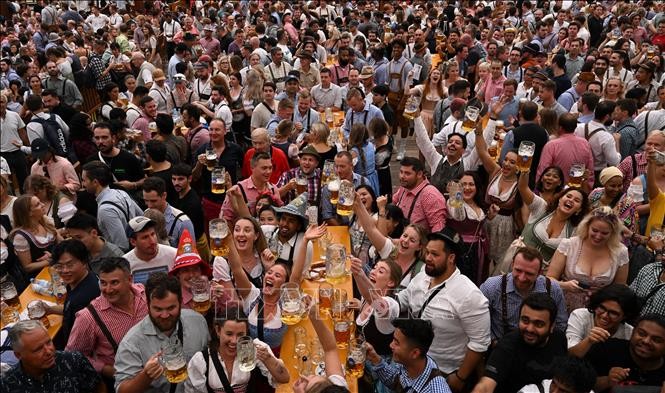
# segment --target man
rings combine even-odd
[[[563,392],[576,393],[592,393],[596,378],[596,373],[591,365],[587,361],[570,356],[556,358],[552,366],[553,374],[551,379],[546,379],[538,383],[525,386],[517,393]]]
[[[176,199],[172,205],[183,212],[190,218],[194,228],[194,232],[192,232],[197,240],[197,248],[201,257],[205,260],[209,260],[209,250],[207,246],[206,228],[204,218],[204,214],[201,199],[195,190],[191,187],[192,179],[192,167],[184,163],[180,163],[173,166],[171,173],[171,182],[178,194]]]
[[[271,196],[277,206],[281,206],[283,204],[279,195],[279,190],[271,180],[274,172],[272,159],[269,154],[264,151],[252,151],[253,149],[249,150],[253,153],[249,159],[251,171],[249,176],[236,184],[250,212],[254,216],[256,213],[256,203],[259,195],[267,194]],[[237,215],[231,203],[230,198],[226,198],[222,206],[222,216],[230,222],[235,222]]]
[[[494,343],[519,326],[519,308],[526,297],[533,293],[546,293],[555,301],[557,308],[556,328],[561,331],[566,331],[568,316],[564,296],[558,282],[554,282],[540,273],[542,268],[543,258],[538,250],[530,247],[522,247],[517,250],[512,260],[512,269],[510,273],[488,278],[480,287],[481,291],[488,300],[490,309],[492,339]]]
[[[220,119],[224,121],[227,130],[231,129],[233,121],[233,116],[229,104],[224,96],[225,88],[220,85],[218,86],[213,86],[210,90],[210,95],[208,100],[204,103],[197,101],[193,102],[193,104],[201,109],[206,118],[213,119]]]
[[[387,85],[377,85],[372,88],[371,93],[371,102],[373,105],[381,110],[383,117],[387,124],[392,124],[394,120],[395,116],[393,109],[390,106],[387,100],[387,98],[389,91]]]
[[[0,132],[0,156],[7,160],[9,166],[13,174],[15,174],[18,182],[16,186],[22,193],[25,180],[28,176],[28,164],[25,153],[20,148],[21,145],[27,146],[31,144],[26,131],[24,122],[18,113],[7,110],[7,96],[3,94],[0,97],[0,120],[2,124],[2,132]]]
[[[321,79],[319,71],[316,67],[312,66],[313,62],[315,65],[316,63],[311,51],[303,50],[297,55],[300,60],[300,67],[296,69],[300,72],[299,80],[300,86],[305,90],[309,91],[311,89],[316,85],[321,84]]]
[[[490,345],[490,318],[487,300],[473,282],[459,272],[456,266],[456,260],[462,253],[461,249],[462,243],[461,237],[453,229],[445,228],[439,232],[434,232],[429,235],[425,251],[425,269],[411,280],[407,288],[399,292],[397,297],[401,309],[421,318],[432,322],[435,340],[428,353],[436,362],[443,373],[448,375],[447,382],[453,392],[465,391],[472,382],[476,368],[481,364],[484,353]]]
[[[125,228],[130,219],[142,215],[142,210],[126,192],[121,190],[110,189],[109,186],[113,180],[113,174],[108,166],[100,161],[92,161],[83,165],[82,178],[82,184],[86,191],[94,195],[98,206],[97,216],[99,228],[108,240],[124,250],[129,250],[129,243],[125,232]]]
[[[164,215],[165,227],[167,231],[169,242],[172,247],[177,247],[180,238],[185,230],[188,230],[191,235],[195,233],[192,221],[185,213],[171,206],[167,200],[166,184],[163,179],[153,176],[147,178],[143,184],[143,199],[149,209],[155,209],[159,211]]]
[[[177,278],[169,276],[165,273],[153,273],[146,284],[145,290],[148,307],[148,315],[131,329],[127,333],[119,344],[115,363],[116,375],[115,389],[117,393],[138,392],[156,393],[169,391],[169,384],[164,375],[164,368],[160,362],[161,348],[177,337],[180,343],[187,363],[196,352],[202,351],[208,344],[209,338],[208,328],[204,317],[192,310],[181,309],[182,299],[181,286]],[[178,384],[175,389],[170,389],[176,393],[184,393],[184,384]]]
[[[217,38],[213,37],[213,33],[215,29],[213,25],[208,24],[203,27],[204,36],[199,40],[199,45],[202,47],[204,54],[216,58],[221,52],[220,43]]]
[[[389,61],[384,57],[385,52],[385,48],[383,44],[377,43],[370,48],[371,57],[368,61],[368,65],[372,68],[374,75],[374,81],[375,85],[386,85],[388,81],[386,78],[386,68]]]
[[[405,90],[412,87],[407,85],[408,75],[414,66],[402,56],[406,45],[404,41],[400,39],[395,39],[392,43],[392,59],[385,68],[385,73],[384,77],[389,87],[388,100],[390,106],[395,110],[396,120],[392,125],[392,135],[397,135],[398,129],[401,129],[401,137],[398,148],[398,160],[403,159],[406,147],[406,138],[409,130],[407,121],[402,115],[405,103]]]
[[[92,71],[95,81],[95,87],[100,95],[100,99],[104,97],[104,90],[105,86],[112,82],[110,75],[110,71],[113,69],[113,64],[109,64],[103,60],[103,56],[107,49],[107,45],[106,41],[99,39],[95,39],[93,46],[93,50],[91,53],[88,64]]]
[[[42,81],[45,90],[53,90],[59,94],[63,99],[64,103],[74,108],[80,109],[83,103],[83,96],[75,83],[61,75],[58,67],[55,62],[48,62],[46,66],[48,77]]]
[[[4,393],[20,393],[38,391],[49,393],[56,393],[67,392],[78,393],[91,392],[102,393],[107,391],[104,386],[99,376],[86,358],[78,352],[65,352],[57,351],[46,329],[40,321],[34,320],[24,320],[16,323],[9,332],[9,338],[14,354],[19,361],[19,363],[3,374],[0,380]]]
[[[371,103],[372,97],[372,89],[376,86],[374,76],[374,72],[372,66],[364,66],[357,76],[361,84],[363,91],[367,93],[366,100]]]
[[[123,256],[130,264],[131,269],[135,282],[145,284],[151,274],[155,272],[168,272],[172,267],[177,250],[172,247],[158,243],[156,228],[156,222],[144,216],[137,216],[130,220],[127,226],[126,234],[133,249]]]
[[[643,136],[639,132],[632,117],[637,113],[637,106],[635,100],[631,99],[618,99],[611,119],[615,124],[615,131],[613,134],[615,142],[619,147],[620,154],[622,159],[635,154],[640,146],[643,145],[642,140]]]
[[[294,102],[287,98],[285,98],[279,101],[278,106],[277,112],[272,115],[266,126],[268,134],[271,138],[275,136],[277,127],[282,120],[292,120],[294,111]]]
[[[148,89],[150,89],[153,83],[153,73],[157,68],[145,59],[145,55],[141,52],[137,51],[138,52],[132,52],[131,61],[130,59],[131,64],[134,68],[138,69],[138,73],[136,81],[138,86],[144,86]]]
[[[271,51],[272,62],[267,65],[264,72],[266,80],[274,83],[276,92],[280,92],[284,90],[286,77],[293,67],[289,64],[282,60],[284,56],[282,49],[278,47],[274,47]]]
[[[126,150],[120,149],[117,145],[117,134],[111,130],[111,125],[107,123],[101,122],[96,124],[93,130],[93,136],[95,144],[99,150],[98,154],[88,158],[91,160],[99,160],[110,168],[114,187],[123,189],[139,202],[142,199],[136,195],[140,189],[145,176],[138,158],[133,154]],[[124,246],[118,244],[121,248]]]
[[[65,229],[68,236],[83,243],[90,253],[90,268],[95,274],[99,274],[100,263],[103,258],[120,257],[125,254],[118,246],[104,239],[101,235],[95,217],[85,213],[78,212],[70,218],[65,225]]]
[[[296,189],[297,189],[297,180],[304,177],[307,181],[308,205],[319,206],[321,187],[321,171],[318,167],[321,157],[314,147],[308,144],[299,154],[299,166],[283,173],[276,184],[279,189],[280,197],[286,204],[297,197]]]
[[[156,121],[156,119],[158,112],[158,101],[148,94],[139,100],[139,107],[141,111],[141,116],[134,121],[131,127],[141,131],[143,136],[144,141],[148,141],[153,138],[149,129],[149,124]],[[155,71],[158,75],[157,71]]]
[[[312,98],[310,92],[307,90],[303,90],[296,95],[298,97],[296,106],[297,108],[294,112],[292,118],[294,125],[294,129],[299,136],[303,134],[303,133],[308,134],[311,128],[311,125],[321,121],[319,112],[318,112],[311,107],[312,103]]]
[[[659,261],[648,264],[641,268],[637,276],[630,285],[630,287],[640,299],[643,305],[641,311],[642,315],[657,313],[655,314],[665,315],[665,302],[662,301],[665,299],[665,285],[662,285],[665,279],[662,273],[662,263]]]
[[[628,189],[632,181],[639,176],[646,173],[647,161],[647,155],[646,150],[651,147],[661,152],[665,152],[665,134],[659,128],[650,132],[645,143],[645,151],[633,155],[625,158],[621,162],[618,167],[623,174],[624,179],[622,192],[625,193]]]
[[[367,91],[362,83],[361,85],[360,70],[356,68],[350,68],[348,75],[348,84],[342,87],[343,106],[343,110],[347,111],[348,107],[347,96],[349,91],[353,89],[357,89],[363,92],[363,95],[366,91],[367,93],[371,92],[371,88]],[[365,97],[365,101],[367,101],[367,97]]]
[[[538,99],[538,89],[540,85],[538,84],[534,90],[534,78],[538,71],[538,67],[530,67],[525,70],[524,74],[524,78],[522,82],[518,84],[516,95],[519,99],[524,98],[531,100]]]
[[[268,154],[272,162],[272,173],[269,179],[272,184],[277,183],[281,175],[290,169],[286,155],[281,149],[271,145],[268,131],[264,128],[259,128],[252,131],[251,136],[251,142],[253,147],[246,152],[243,159],[242,172],[242,177],[245,178],[250,177],[251,169],[250,161],[255,154],[262,152]]]
[[[252,131],[258,128],[265,128],[267,125],[271,117],[276,111],[278,102],[274,99],[276,90],[276,84],[270,81],[268,81],[263,84],[263,101],[256,105],[252,113],[250,126]]]
[[[547,293],[532,293],[525,298],[519,310],[519,329],[506,334],[498,343],[490,355],[485,368],[485,375],[475,387],[472,393],[515,392],[525,385],[539,383],[544,379],[552,379],[551,363],[557,356],[565,356],[567,352],[566,337],[564,333],[555,329],[555,322],[557,314],[557,305]]]
[[[178,55],[182,60],[183,51],[183,47],[178,48],[178,46],[174,41],[174,36],[182,30],[182,27],[178,21],[174,20],[172,14],[169,12],[165,12],[164,17],[164,21],[162,24],[162,31],[164,34],[166,41],[167,57],[170,59],[168,68],[170,77],[175,74],[170,72],[175,69],[171,67],[171,61],[174,55]],[[185,52],[188,48],[184,48]]]
[[[69,124],[72,118],[75,114],[80,113],[76,109],[69,105],[63,103],[60,97],[56,91],[51,89],[48,89],[43,91],[41,95],[44,107],[48,109],[49,113],[59,115],[65,123]]]
[[[624,91],[627,91],[636,87],[640,87],[646,90],[646,102],[653,102],[658,101],[658,89],[660,85],[657,81],[654,80],[654,76],[656,67],[650,60],[645,63],[639,64],[638,68],[635,72],[634,79],[626,84]]]
[[[40,96],[36,95],[30,95],[26,100],[25,105],[32,115],[26,126],[27,136],[31,144],[36,138],[42,138],[48,140],[50,145],[61,155],[74,159],[71,149],[68,149],[68,140],[66,136],[69,132],[69,127],[58,115],[46,113],[44,109],[43,102]]]
[[[578,101],[571,110],[571,113],[578,112],[578,116],[577,120],[579,124],[580,123],[586,124],[593,120],[594,116],[594,112],[596,107],[600,100],[600,94],[593,93],[589,91],[583,93]],[[600,83],[598,82],[594,81],[593,86]],[[589,86],[592,86],[590,83]]]
[[[85,23],[88,27],[90,27],[92,31],[96,33],[99,30],[103,28],[110,22],[110,18],[106,15],[101,13],[98,7],[94,6],[92,8],[92,13],[86,18]]]
[[[541,102],[542,107],[545,108],[550,109],[556,112],[557,116],[561,116],[569,111],[555,99],[556,85],[554,81],[550,80],[545,80],[540,86],[538,90],[538,96]]]
[[[345,180],[352,182],[355,188],[363,184],[369,184],[369,181],[365,177],[358,174],[353,171],[353,159],[351,154],[345,150],[337,153],[334,159],[334,164],[335,172],[339,178],[340,181]],[[328,187],[324,187],[321,191],[321,195],[320,212],[321,220],[326,222],[330,225],[348,225],[348,218],[337,215],[336,210],[336,206],[332,204],[330,191]]]
[[[509,57],[509,63],[503,67],[503,75],[508,79],[515,79],[518,83],[522,83],[524,78],[524,68],[520,67],[520,62],[522,55],[522,51],[518,48],[514,47],[510,50]]]
[[[544,147],[549,142],[549,135],[547,131],[537,123],[538,111],[538,106],[532,102],[528,102],[521,105],[520,114],[520,126],[516,128],[512,131],[513,137],[513,147],[519,147],[522,141],[530,141],[535,143],[535,152],[533,156],[533,161],[531,167],[531,172],[529,178],[529,183],[531,187],[535,187],[536,179],[535,172]],[[505,157],[505,153],[502,150],[502,157]],[[506,148],[504,142],[504,151]]]
[[[544,145],[537,168],[536,178],[540,179],[545,169],[551,166],[558,166],[563,172],[564,176],[563,183],[567,184],[569,177],[570,167],[575,164],[584,164],[586,168],[593,168],[593,155],[589,143],[585,138],[575,135],[575,131],[578,125],[575,115],[568,113],[561,116],[558,121],[559,127],[558,138],[552,140]],[[593,187],[593,179],[588,179],[589,183],[589,187]]]
[[[621,161],[621,156],[615,140],[607,130],[605,125],[610,121],[611,116],[616,104],[611,101],[603,101],[598,104],[594,113],[594,120],[586,124],[579,124],[574,132],[578,136],[583,137],[589,142],[594,158],[594,171],[597,179],[599,172],[607,166],[615,166]]]
[[[186,136],[186,140],[188,149],[188,158],[192,163],[196,158],[195,153],[203,146],[210,143],[210,130],[204,128],[200,121],[202,112],[199,106],[191,104],[184,104],[181,109],[181,116],[183,123],[189,130]]]
[[[497,120],[503,121],[506,129],[512,129],[511,119],[518,117],[519,100],[516,96],[516,91],[519,83],[513,79],[506,79],[503,83],[503,89],[501,95],[494,97],[491,101],[493,104],[501,100],[503,105],[500,112],[497,115]]]
[[[341,110],[342,106],[342,101],[341,88],[337,85],[331,82],[331,70],[325,67],[320,70],[320,77],[321,83],[312,87],[311,92],[316,110],[320,112],[328,108],[335,110]]]
[[[347,111],[342,129],[344,136],[348,139],[353,125],[359,123],[365,125],[366,128],[374,118],[379,118],[384,120],[383,113],[381,110],[372,104],[365,102],[364,93],[358,88],[351,88],[348,92],[346,98],[349,108]]]
[[[390,387],[397,391],[416,391],[420,393],[451,392],[443,373],[439,370],[435,361],[427,355],[434,338],[434,333],[431,322],[420,319],[410,318],[408,319],[394,319],[392,323],[395,329],[390,347],[392,351],[392,363],[388,363],[380,356],[376,352],[371,344],[367,343],[367,359],[371,362],[373,372],[377,373],[384,386]]]
[[[458,98],[464,101],[464,104],[469,99],[471,87],[470,83],[464,79],[461,79],[454,82],[449,88],[449,96],[437,103],[434,110],[433,119],[433,132],[435,133],[440,131],[448,124],[450,124],[449,118],[452,114],[451,105],[454,99]]]
[[[483,100],[486,104],[490,104],[493,98],[501,96],[503,89],[503,84],[506,78],[502,73],[502,65],[500,61],[496,60],[491,63],[490,68],[490,76],[486,80],[483,86],[483,88],[479,93]]]
[[[595,391],[607,391],[616,389],[620,386],[633,385],[655,387],[652,391],[656,392],[662,387],[665,380],[665,317],[661,314],[648,314],[642,316],[636,323],[629,341],[611,338],[606,341],[593,346],[585,358],[592,364],[598,375],[595,387]]]
[[[577,102],[583,93],[587,91],[588,83],[594,81],[595,77],[593,73],[589,72],[581,72],[578,77],[576,82],[574,86],[564,91],[558,98],[558,103],[560,104],[569,112],[575,102]]]
[[[297,106],[298,94],[300,91],[300,81],[299,83],[300,73],[296,70],[291,70],[287,75],[285,79],[285,89],[275,97],[279,101],[286,99],[291,100]]]
[[[566,74],[571,81],[581,70],[584,63],[584,57],[580,55],[581,50],[584,46],[584,41],[580,38],[573,39],[569,39],[569,45],[568,50],[566,54],[566,60],[565,62]]]
[[[462,125],[465,115],[466,100],[459,98],[454,98],[450,103],[449,107],[446,111],[450,110],[450,115],[442,123],[442,128],[433,135],[432,142],[437,151],[441,153],[444,147],[447,145],[449,136],[454,133],[462,133]],[[473,150],[475,146],[475,133],[466,133],[465,138],[467,142],[467,146],[463,152],[463,156],[468,156]]]
[[[160,69],[153,70],[153,83],[149,91],[149,95],[157,104],[156,112],[171,114],[172,110],[175,105],[175,99],[171,90],[167,84],[165,83],[166,79],[164,72]]]
[[[624,62],[627,58],[626,52],[622,50],[614,50],[611,55],[609,59],[609,64],[610,68],[608,68],[604,75],[603,80],[604,85],[606,85],[609,78],[618,78],[625,85],[632,81],[634,77],[632,71],[629,70],[623,67]]]
[[[308,225],[308,217],[306,216],[307,200],[307,193],[305,192],[294,199],[287,205],[275,209],[278,216],[278,224],[271,234],[265,234],[269,242],[277,242],[279,246],[276,262],[283,263],[288,266],[292,266],[297,250],[302,249],[303,242],[306,242],[305,248],[306,252],[305,258],[307,267],[311,263],[313,250],[313,244],[305,240],[304,235]]]
[[[140,104],[142,98],[148,95],[149,91],[145,86],[136,86],[132,94],[132,98],[130,102],[129,102],[125,111],[126,117],[126,124],[128,128],[132,128],[137,119],[144,115],[143,114]]]
[[[58,156],[54,148],[50,146],[48,141],[42,138],[38,138],[32,141],[30,149],[33,157],[36,161],[31,168],[31,175],[38,175],[48,177],[55,188],[56,192],[64,192],[70,195],[74,195],[79,190],[81,186],[78,175],[71,162],[61,156]]]
[[[415,85],[424,83],[426,81],[431,69],[431,55],[425,43],[417,40],[413,47],[413,56],[409,58],[410,63],[414,65],[420,65],[421,69],[419,75],[413,75],[413,83]],[[422,31],[420,31],[421,37],[422,35]]]
[[[405,157],[400,164],[399,179],[400,177],[400,186],[395,192],[392,198],[393,202],[399,207],[409,222],[420,225],[428,231],[439,231],[445,226],[446,210],[446,202],[441,191],[434,187],[430,187],[431,183],[427,179],[424,173],[425,168],[422,162],[412,157]],[[420,122],[416,121],[417,142],[421,137],[421,120]],[[441,164],[438,163],[434,168],[438,168]],[[447,161],[441,159],[438,161]]]

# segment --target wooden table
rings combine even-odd
[[[53,296],[47,296],[34,292],[30,284],[19,297],[21,304],[21,308],[20,312],[26,311],[27,306],[31,301],[40,300],[56,303],[56,298]],[[62,315],[56,315],[52,314],[48,316],[50,326],[47,332],[51,338],[55,337],[62,325],[63,318]],[[49,281],[51,280],[50,271],[49,273],[48,267],[44,267],[37,276],[36,279],[41,279]]]
[[[283,393],[292,392],[292,384],[299,378],[299,374],[296,368],[297,361],[294,357],[294,328],[301,326],[306,329],[309,341],[317,336],[308,318],[295,325],[289,326],[281,345],[281,350],[280,357],[284,362],[290,374],[290,380],[289,384],[282,384],[276,390],[277,393]],[[331,243],[338,243],[344,245],[349,255],[351,252],[349,229],[347,226],[329,226],[328,231],[333,239]],[[318,290],[319,282],[308,280],[303,280],[301,287],[304,292],[310,295],[314,299],[318,299]],[[351,276],[349,279],[340,284],[334,285],[334,288],[346,289],[350,299],[353,295]],[[321,261],[321,255],[326,252],[320,249],[317,242],[313,242],[313,262]],[[358,392],[357,380],[354,378],[346,378],[351,392]],[[342,364],[345,364],[347,352],[346,348],[338,350]],[[328,317],[327,323],[332,332],[332,320]],[[349,265],[346,267],[350,270],[350,261],[346,261]]]

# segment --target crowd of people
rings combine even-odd
[[[355,335],[364,337],[365,373],[357,382],[358,392],[571,392],[662,392],[665,385],[665,3],[659,1],[339,1],[96,0],[52,1],[3,3],[0,67],[0,280],[22,293],[44,269],[59,277],[67,291],[64,303],[42,303],[47,313],[62,315],[62,326],[53,338],[39,319],[18,321],[8,329],[10,351],[3,346],[1,389],[7,392],[265,392],[279,388],[302,393],[350,391],[333,332],[318,313],[317,298],[304,298],[318,341],[321,364],[294,380],[280,354],[288,327],[282,320],[281,295],[310,277],[315,245],[330,248],[329,226],[349,227]],[[187,378],[178,383],[166,378],[166,349],[176,340],[186,361]],[[214,305],[199,311],[194,296],[201,278],[210,279]],[[240,341],[250,335],[257,366],[251,373],[241,366]],[[3,290],[3,329],[11,306]]]

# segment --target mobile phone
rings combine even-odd
[[[583,289],[590,289],[590,284],[583,282],[578,282],[578,286]]]

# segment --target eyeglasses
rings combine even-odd
[[[621,313],[613,310],[609,310],[601,304],[596,307],[594,311],[597,314],[607,314],[607,315],[610,319],[615,320],[619,319],[621,317]]]
[[[76,265],[76,263],[72,263],[62,264],[58,263],[58,264],[53,265],[54,269],[58,272],[61,272],[67,270],[67,271],[71,271]]]

